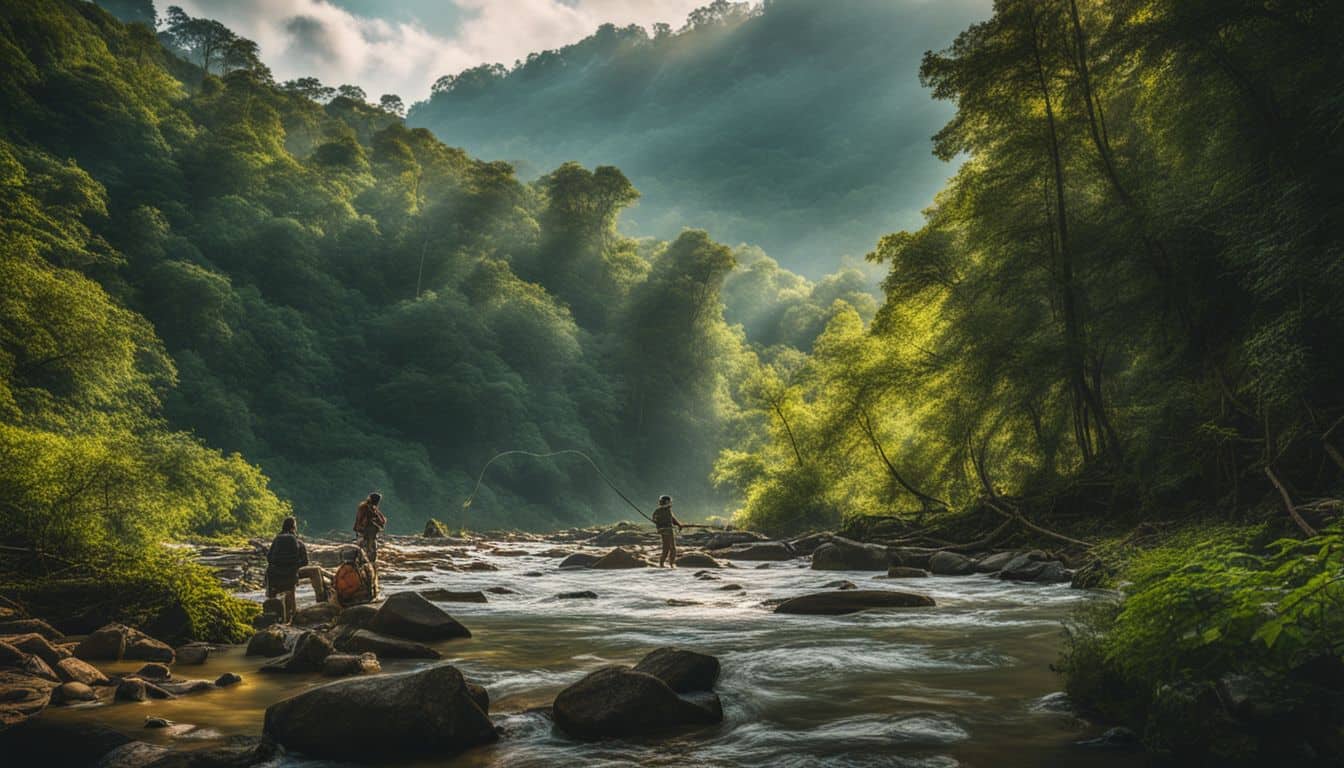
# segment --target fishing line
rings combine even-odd
[[[472,505],[474,498],[480,487],[485,473],[489,466],[498,459],[512,455],[524,455],[534,458],[543,459],[563,455],[575,455],[581,457],[595,470],[608,486],[642,517],[652,523],[652,519],[647,515],[619,489],[593,459],[584,452],[573,449],[566,449],[545,453],[541,453],[515,449],[501,452],[490,458],[482,468],[471,493],[461,507],[466,510]]]

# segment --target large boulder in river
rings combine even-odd
[[[247,644],[245,655],[250,656],[274,657],[285,654],[292,646],[298,635],[285,629],[281,626],[273,625],[255,633]]]
[[[814,552],[811,568],[819,570],[841,570],[886,571],[891,563],[887,548],[881,545],[860,543],[843,537],[835,536],[828,543],[818,546]]]
[[[929,559],[929,570],[935,575],[965,575],[975,572],[975,562],[970,558],[957,553],[944,551],[931,555]]]
[[[726,548],[736,545],[768,540],[766,536],[758,533],[746,531],[724,531],[710,534],[701,545],[707,550],[714,550]]]
[[[836,536],[832,533],[828,532],[819,532],[805,535],[789,542],[794,551],[801,555],[809,555],[814,553],[816,549],[822,545],[830,542]]]
[[[600,555],[582,552],[575,552],[565,557],[558,565],[559,568],[587,568],[591,566],[600,559]]]
[[[419,594],[412,592],[402,592],[390,596],[379,609],[369,626],[375,632],[391,636],[421,641],[432,641],[456,638],[471,638],[471,632],[451,616]]]
[[[430,601],[439,602],[480,603],[488,602],[484,593],[478,590],[470,591],[456,591],[439,588],[418,591],[420,594]]]
[[[975,571],[979,573],[994,573],[1000,571],[1010,562],[1020,554],[1018,552],[1010,551],[1006,551],[986,555],[975,561]]]
[[[311,757],[345,761],[384,761],[408,758],[445,758],[497,739],[496,729],[470,692],[466,681],[455,667],[445,664],[407,673],[356,678],[314,688],[267,707],[263,729],[264,735],[276,744]]]
[[[75,657],[61,659],[53,669],[64,682],[76,682],[87,686],[108,685],[110,681],[106,675],[91,665]]]
[[[732,547],[726,550],[719,550],[715,553],[717,557],[730,560],[759,561],[783,561],[792,559],[798,556],[787,543],[775,541],[777,542],[760,542]]]
[[[322,671],[325,676],[332,677],[340,677],[365,674],[373,674],[382,670],[375,653],[367,653],[353,654],[333,653],[324,659]]]
[[[712,690],[720,674],[720,662],[715,656],[677,648],[665,647],[656,650],[648,654],[634,667],[635,671],[653,675],[661,680],[678,693],[686,693]]]
[[[74,655],[88,661],[114,661],[122,659],[171,663],[175,660],[175,653],[171,647],[135,629],[120,624],[112,623],[104,626],[93,632],[75,648]]]
[[[786,600],[775,607],[775,613],[810,615],[843,615],[871,609],[888,608],[930,607],[935,604],[932,599],[924,595],[887,590],[844,590],[809,594]]]
[[[648,567],[649,563],[643,559],[618,546],[594,562],[590,567],[596,569],[623,569]]]
[[[917,568],[899,565],[892,565],[888,569],[886,578],[923,578],[929,576],[929,572],[921,568]]]
[[[717,696],[711,693],[682,696],[657,677],[621,665],[600,668],[562,691],[554,701],[553,714],[556,725],[565,732],[578,738],[633,737],[722,722],[722,708]]]
[[[11,635],[22,635],[32,633],[36,633],[53,642],[65,640],[65,636],[45,621],[38,619],[29,618],[27,619],[13,619],[0,621],[0,636]]]
[[[676,567],[689,568],[719,568],[723,567],[721,563],[713,557],[703,552],[693,552],[679,556],[675,562]]]
[[[315,632],[308,631],[301,634],[295,643],[292,651],[269,661],[260,668],[261,673],[313,673],[322,671],[325,659],[333,653],[333,646],[327,638]]]
[[[352,626],[357,629],[369,627],[377,613],[378,608],[369,604],[361,604],[345,608],[335,620],[336,626]]]
[[[1072,582],[1074,573],[1058,561],[1029,559],[1028,555],[1018,557],[1005,566],[998,574],[999,579],[1018,581],[1025,581],[1041,583],[1057,583]]]
[[[436,650],[420,643],[390,637],[364,629],[355,631],[346,641],[339,644],[342,650],[360,653],[373,653],[382,658],[441,659],[443,654]]]
[[[37,656],[51,668],[55,668],[61,660],[70,657],[70,652],[62,646],[53,645],[48,639],[38,633],[31,633],[23,635],[5,637],[4,641],[21,652]]]
[[[892,564],[896,564],[929,570],[931,557],[939,550],[929,548],[913,547],[897,547],[890,550]]]

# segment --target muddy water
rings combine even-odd
[[[498,572],[448,573],[425,571],[433,583],[389,589],[441,586],[460,591],[506,585],[519,594],[489,596],[489,604],[444,604],[475,636],[441,644],[440,651],[492,695],[491,715],[506,733],[499,743],[450,759],[409,764],[415,766],[683,765],[728,766],[1136,766],[1136,756],[1097,753],[1071,745],[1097,732],[1058,707],[1060,680],[1050,669],[1062,640],[1060,621],[1075,607],[1098,596],[1066,587],[1004,583],[983,575],[875,582],[872,573],[811,572],[802,561],[722,570],[718,581],[695,580],[692,569],[619,571],[557,570],[554,558],[485,556]],[[527,710],[548,704],[560,689],[603,663],[631,663],[659,645],[677,645],[718,655],[722,663],[723,724],[659,741],[572,742],[554,731],[545,716]],[[232,735],[258,735],[264,707],[305,687],[328,682],[320,677],[265,677],[255,672],[260,663],[235,648],[213,657],[206,667],[180,667],[175,675],[210,679],[227,670],[242,674],[244,684],[170,701],[90,706],[51,712],[52,716],[96,719],[140,738],[180,747],[215,744]],[[925,592],[939,603],[936,608],[873,612],[837,618],[774,615],[760,601],[814,590],[835,579],[849,579],[864,588],[899,588]],[[162,716],[180,724],[167,732],[141,728],[146,715]],[[592,589],[597,600],[556,600],[554,594]],[[334,765],[282,756],[274,766]],[[385,671],[410,670],[422,662],[386,662]],[[669,607],[667,598],[698,601],[698,606]],[[725,584],[740,584],[741,591],[722,591]]]

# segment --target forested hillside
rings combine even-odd
[[[869,0],[775,0],[762,4],[716,1],[695,12],[681,29],[604,26],[586,39],[560,49],[537,52],[512,66],[486,65],[440,78],[430,99],[411,108],[409,123],[432,129],[440,138],[482,157],[518,162],[528,177],[568,160],[618,165],[645,194],[639,206],[623,215],[633,232],[671,238],[683,226],[703,227],[719,240],[758,244],[787,266],[815,277],[830,271],[843,255],[862,256],[882,233],[917,224],[921,211],[952,170],[929,155],[928,139],[951,113],[920,88],[916,75],[922,51],[949,43],[960,28],[988,14],[988,0],[873,2]]]
[[[633,494],[678,493],[690,515],[719,513],[727,501],[708,486],[711,463],[739,422],[738,387],[768,345],[808,348],[842,297],[871,315],[875,305],[852,270],[813,286],[752,250],[739,268],[730,250],[691,230],[670,242],[630,239],[615,230],[616,216],[639,195],[619,169],[564,164],[535,183],[519,182],[509,165],[479,161],[367,102],[356,87],[328,88],[313,80],[276,84],[252,44],[211,21],[160,8],[163,31],[120,23],[89,2],[7,3],[0,20],[4,114],[0,119],[0,156],[4,161],[3,404],[7,531],[87,514],[101,515],[167,533],[247,531],[271,525],[283,507],[265,481],[315,528],[346,528],[355,502],[373,488],[384,491],[394,530],[416,529],[430,514],[458,521],[477,469],[499,449],[585,449]],[[499,462],[478,497],[473,524],[552,527],[628,513],[587,466],[564,460]],[[112,498],[101,478],[114,469],[123,473]],[[45,528],[44,545],[59,539],[64,528]]]

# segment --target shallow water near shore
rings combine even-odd
[[[1072,744],[1100,732],[1059,708],[1060,679],[1051,669],[1063,640],[1060,622],[1074,608],[1100,595],[1056,585],[1017,584],[981,575],[876,581],[872,572],[811,571],[804,560],[718,570],[719,581],[697,580],[694,569],[558,570],[556,558],[479,554],[499,571],[459,573],[405,570],[401,574],[425,573],[431,583],[386,585],[387,592],[439,586],[460,591],[506,586],[518,594],[488,595],[488,604],[440,603],[473,631],[473,638],[439,643],[445,658],[490,692],[492,717],[504,732],[500,742],[453,758],[393,764],[407,766],[544,766],[553,765],[858,766],[1138,766],[1141,756],[1091,751]],[[530,709],[549,705],[558,691],[603,663],[633,663],[654,647],[672,644],[717,655],[721,662],[724,723],[670,738],[645,741],[576,742],[554,731],[547,716]],[[205,667],[175,667],[175,677],[212,679],[228,670],[243,675],[243,684],[172,700],[49,709],[45,717],[89,719],[124,730],[135,738],[180,748],[216,746],[229,736],[258,736],[265,706],[329,678],[256,673],[263,660],[232,647],[214,655]],[[815,591],[840,578],[864,588],[899,589],[929,594],[938,602],[934,608],[873,611],[840,618],[774,615],[761,601]],[[197,727],[152,730],[141,727],[150,715]],[[282,755],[268,766],[338,766]],[[384,661],[384,672],[415,669],[426,662]],[[599,598],[558,600],[556,593],[591,589]],[[552,544],[509,544],[510,548],[539,552]],[[668,607],[667,598],[700,602],[692,606]],[[370,734],[333,734],[333,738],[378,738]],[[107,669],[131,671],[139,663],[124,663]],[[722,591],[726,584],[741,584],[741,591]]]

